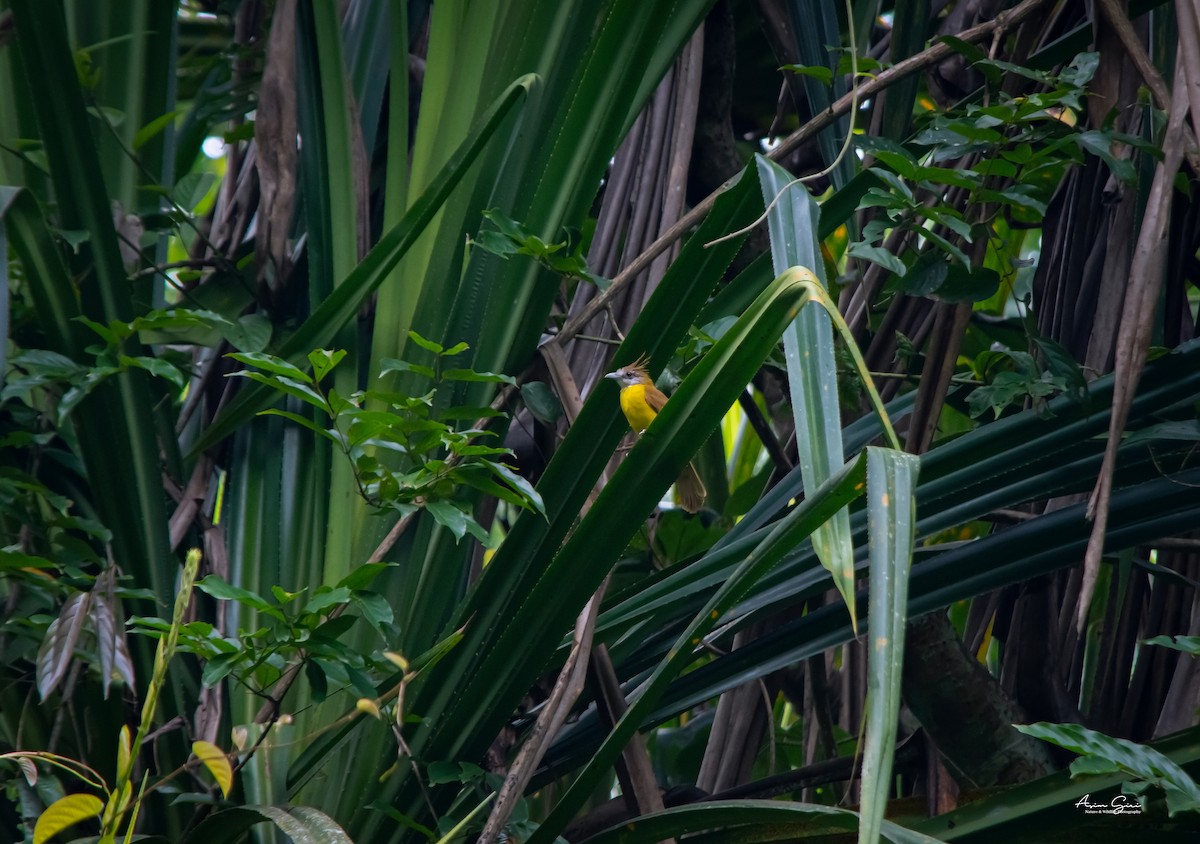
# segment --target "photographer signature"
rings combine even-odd
[[[1085,814],[1141,814],[1143,810],[1141,804],[1135,800],[1131,801],[1125,794],[1116,794],[1109,803],[1094,803],[1090,801],[1090,794],[1085,794],[1080,800],[1075,803],[1075,808],[1083,810]]]

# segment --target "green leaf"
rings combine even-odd
[[[328,408],[324,397],[309,385],[309,380],[306,375],[304,381],[299,381],[283,376],[267,375],[259,372],[242,370],[229,374],[233,377],[242,377],[267,386],[280,393],[292,396],[312,406],[323,413],[328,413]]]
[[[171,201],[186,211],[193,212],[205,196],[212,188],[216,178],[215,173],[204,171],[197,171],[185,175],[170,192]]]
[[[240,352],[262,352],[271,340],[271,331],[274,330],[269,319],[257,312],[241,315],[236,322],[217,322],[217,329],[230,345]]]
[[[311,382],[310,376],[298,367],[281,358],[268,354],[262,353],[237,352],[226,355],[240,362],[279,376],[287,377],[299,382]]]
[[[285,618],[278,608],[261,596],[253,592],[228,583],[216,575],[209,575],[195,584],[197,588],[209,595],[220,600],[232,600],[284,622]]]
[[[870,245],[861,241],[850,244],[846,254],[850,256],[870,261],[879,265],[901,277],[906,274],[907,268],[903,261],[884,248]]]
[[[444,352],[444,347],[435,341],[429,340],[421,336],[415,331],[410,330],[408,333],[409,338],[417,345],[437,355],[439,355]]]
[[[315,382],[319,383],[347,355],[345,350],[315,350],[308,355],[308,359],[313,368],[313,377]]]
[[[336,434],[306,417],[292,412],[272,408],[262,411],[261,416],[278,416],[289,420],[307,429],[336,444],[340,445],[342,441]]]
[[[232,672],[239,664],[245,660],[245,654],[239,651],[232,653],[222,653],[209,658],[204,664],[201,679],[202,685],[207,688],[212,688],[221,680]]]
[[[187,377],[173,364],[164,359],[148,356],[141,356],[131,357],[122,355],[119,359],[121,365],[142,369],[167,381],[180,390],[184,389],[187,384]]]
[[[147,142],[161,133],[167,126],[171,125],[180,113],[179,111],[170,111],[153,119],[140,128],[134,136],[132,146],[135,151],[144,146]]]
[[[833,70],[826,66],[810,66],[791,64],[786,64],[781,67],[781,70],[789,71],[798,75],[807,76],[816,79],[826,85],[831,84],[833,79]]]
[[[391,358],[383,358],[380,363],[380,376],[398,372],[412,372],[423,376],[430,379],[435,378],[435,372],[432,367],[414,364],[402,360]]]
[[[351,591],[346,587],[338,587],[334,588],[322,587],[304,606],[303,613],[318,613],[331,607],[348,603],[351,597]]]
[[[28,555],[20,552],[7,550],[0,550],[0,570],[28,568],[36,569],[49,568],[58,568],[60,564],[40,556]]]
[[[532,381],[521,385],[521,393],[522,399],[535,418],[547,425],[554,425],[562,415],[564,409],[552,389],[542,381]]]
[[[359,590],[367,588],[381,574],[387,569],[396,567],[397,563],[381,562],[365,563],[357,567],[349,574],[340,580],[336,585],[340,587],[346,587],[352,590]]]
[[[1156,645],[1178,650],[1193,656],[1200,656],[1200,636],[1177,635],[1173,637],[1162,635],[1140,641],[1146,645]]]
[[[546,515],[545,507],[540,495],[528,481],[503,464],[486,460],[480,461],[513,488],[518,491],[531,508],[542,515]]]
[[[468,529],[468,522],[473,520],[470,516],[457,506],[445,501],[429,501],[425,504],[425,508],[437,522],[450,530],[456,540],[461,540],[465,535]]]
[[[977,302],[987,300],[996,294],[1000,284],[1000,276],[998,272],[988,267],[976,267],[968,268],[958,264],[947,265],[945,280],[933,293],[933,297],[940,301],[953,303],[964,302]]]
[[[394,613],[392,607],[383,596],[372,592],[356,591],[353,596],[352,600],[359,608],[364,618],[374,627],[379,630],[385,625],[392,623],[394,619]]]
[[[432,785],[461,781],[460,770],[458,764],[451,762],[433,762],[428,765],[427,772],[428,781]]]
[[[918,162],[915,156],[902,145],[888,138],[865,135],[855,137],[855,145],[863,152],[874,157],[891,167],[898,175],[910,180],[916,180],[918,176]]]
[[[1118,155],[1113,151],[1116,141],[1110,133],[1097,130],[1088,130],[1072,136],[1080,148],[1101,158],[1119,180],[1127,184],[1133,183],[1136,179],[1136,171],[1129,159]]]
[[[867,501],[870,573],[867,686],[863,757],[860,844],[877,842],[892,788],[891,776],[900,703],[909,572],[915,533],[916,485],[920,464],[919,457],[891,449],[867,448]]]
[[[753,553],[746,557],[681,634],[603,743],[529,844],[543,844],[550,837],[544,832],[560,828],[575,813],[648,714],[669,682],[693,660],[693,650],[755,583],[786,554],[863,491],[865,459],[850,462],[780,521]],[[727,356],[759,357],[767,340],[790,323],[798,303],[780,310],[779,301],[798,281],[812,274],[791,270],[782,275],[702,361],[671,398],[600,495],[595,505],[557,557],[562,567],[573,565],[586,546],[603,540],[595,534],[606,509],[619,500],[618,506],[638,505],[658,487],[639,483],[635,472],[644,473],[647,461],[643,453],[673,440],[673,428],[694,411],[691,403],[698,401],[728,407],[732,383],[713,386],[706,382],[717,373],[716,364]],[[750,328],[768,313],[777,321],[769,330]],[[541,612],[550,595],[537,593],[528,599]],[[554,580],[560,593],[565,580]],[[640,489],[636,497],[629,492]]]
[[[859,818],[854,812],[836,807],[765,800],[723,800],[677,807],[645,815],[612,827],[586,839],[587,844],[649,844],[696,833],[695,839],[709,841],[791,841],[840,839],[859,828]],[[937,844],[937,840],[884,820],[881,825],[883,838],[896,844]]]
[[[841,468],[843,452],[833,331],[829,314],[820,307],[802,307],[783,337],[796,428],[799,463],[806,488],[817,488]],[[768,216],[772,261],[777,273],[788,267],[807,267],[821,281],[825,270],[817,239],[819,208],[802,185],[792,184],[784,189],[792,180],[786,170],[761,156],[755,156],[765,204],[770,203],[782,189],[786,194],[773,205]],[[854,596],[854,555],[847,513],[839,513],[814,533],[813,544],[824,566],[831,572],[853,620],[857,617]],[[878,175],[896,178],[879,170]]]
[[[1053,724],[1041,722],[1028,725],[1013,725],[1021,732],[1054,744],[1085,756],[1094,756],[1146,781],[1162,787],[1166,793],[1169,813],[1172,817],[1180,812],[1200,810],[1200,789],[1181,767],[1153,748],[1123,739],[1111,737],[1076,724]]]
[[[192,742],[192,752],[199,759],[214,778],[221,790],[223,796],[228,797],[233,781],[233,771],[228,756],[216,746],[209,742],[201,740]]]
[[[449,381],[480,382],[507,383],[516,386],[516,379],[508,375],[486,372],[480,372],[469,369],[448,369],[442,372],[442,379]]]

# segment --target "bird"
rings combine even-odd
[[[654,384],[646,369],[648,360],[643,357],[603,376],[607,379],[615,380],[620,386],[620,406],[631,428],[638,434],[643,433],[669,400]],[[689,463],[681,473],[675,484],[681,506],[689,513],[695,513],[703,506],[707,492],[693,464]]]

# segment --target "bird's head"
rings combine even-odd
[[[615,380],[622,388],[638,384],[653,384],[645,368],[646,360],[639,358],[638,360],[605,375],[604,378]]]

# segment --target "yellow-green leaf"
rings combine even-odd
[[[126,777],[132,768],[131,761],[132,755],[130,731],[128,725],[123,725],[119,733],[118,752],[118,763],[117,768],[120,777]]]
[[[34,844],[43,844],[61,831],[82,821],[99,815],[103,808],[103,803],[98,797],[88,794],[72,794],[59,799],[49,806],[36,822],[33,840]]]
[[[233,772],[228,756],[219,748],[213,744],[202,740],[193,741],[192,751],[201,761],[214,778],[224,796],[228,797],[232,786]]]

